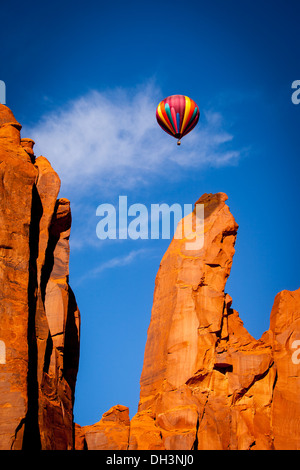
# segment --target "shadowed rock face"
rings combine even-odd
[[[79,313],[74,296],[68,284],[69,237],[71,221],[70,204],[66,199],[57,199],[61,181],[45,157],[35,158],[33,150],[34,142],[30,139],[20,139],[20,126],[7,106],[0,105],[0,274],[1,278],[0,297],[0,339],[5,346],[5,363],[0,365],[0,449],[70,449],[74,447],[73,404],[79,356]]]

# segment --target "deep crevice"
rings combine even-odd
[[[213,369],[219,371],[217,372],[221,372],[224,376],[227,372],[233,372],[233,366],[231,365],[219,365],[215,364],[213,368]]]
[[[38,391],[37,368],[37,346],[35,322],[37,299],[37,262],[39,242],[39,227],[40,221],[43,211],[41,201],[35,184],[32,189],[32,197],[31,218],[29,230],[29,248],[30,250],[29,265],[28,300],[28,329],[27,333],[28,345],[28,362],[27,383],[28,405],[25,422],[22,450],[40,450],[41,446],[38,419]]]
[[[44,361],[43,372],[44,372],[48,373],[49,371],[50,362],[53,349],[53,343],[51,335],[49,330],[44,357]]]
[[[198,435],[199,423],[200,425],[199,420],[199,414],[198,417],[196,427],[196,435],[195,440],[194,442],[191,450],[198,450]]]
[[[45,260],[41,272],[41,280],[40,284],[41,292],[41,297],[44,305],[45,299],[46,287],[50,277],[54,264],[54,251],[57,243],[59,239],[59,234],[55,233],[55,232],[52,228],[54,222],[56,218],[57,209],[58,205],[58,201],[56,201],[55,207],[49,229],[49,235],[47,247],[45,253]]]
[[[68,307],[65,331],[64,356],[63,357],[63,368],[64,376],[70,387],[72,391],[72,403],[74,403],[74,395],[78,369],[79,363],[80,346],[79,343],[79,335],[80,333],[77,328],[75,315],[77,310],[77,305],[76,301],[75,296],[70,286],[68,284]]]
[[[9,450],[14,450],[15,447],[14,447],[17,440],[17,437],[20,430],[21,430],[25,423],[25,418],[22,418],[20,422],[16,428],[15,430],[15,434],[14,439],[11,445],[11,449]]]

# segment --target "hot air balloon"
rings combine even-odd
[[[159,103],[156,110],[156,118],[158,123],[163,130],[172,136],[178,139],[177,145],[180,145],[180,139],[191,131],[195,127],[198,122],[200,114],[199,109],[195,102],[187,96],[181,95],[173,95],[166,98]]]

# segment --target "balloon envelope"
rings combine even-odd
[[[195,102],[185,95],[173,95],[166,98],[159,103],[156,110],[156,118],[158,123],[163,130],[174,137],[180,139],[191,131],[195,127],[198,122],[200,114],[199,109]]]

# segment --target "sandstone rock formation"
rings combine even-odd
[[[5,358],[0,365],[0,449],[72,449],[74,444],[73,403],[79,356],[79,338],[80,318],[74,295],[68,283],[69,240],[71,220],[70,203],[65,199],[57,199],[61,181],[45,157],[35,158],[33,150],[34,142],[30,139],[20,139],[21,126],[7,107],[0,104],[0,275],[1,279],[0,298],[0,340],[5,349]]]
[[[300,289],[293,291],[283,291],[278,294],[275,299],[271,314],[270,324],[270,328],[266,335],[269,339],[272,346],[272,354],[277,373],[272,402],[271,410],[272,414],[271,418],[274,441],[274,449],[284,449],[300,450],[300,338]]]
[[[111,408],[108,412],[104,413],[101,420],[97,423],[90,426],[86,426],[82,427],[77,424],[75,428],[76,446],[76,450],[127,450],[128,448],[130,424],[129,409],[124,406],[118,405]]]
[[[58,199],[60,179],[46,158],[34,156],[32,139],[20,138],[21,126],[7,107],[0,104],[0,422],[0,449],[72,449],[85,450],[195,450],[300,449],[300,289],[293,292],[283,291],[276,296],[271,314],[269,330],[257,341],[245,329],[237,311],[232,308],[232,299],[225,289],[233,259],[238,226],[226,203],[227,197],[224,193],[205,194],[196,202],[194,211],[181,222],[191,231],[197,229],[198,238],[204,235],[204,245],[191,249],[186,231],[184,238],[174,237],[161,262],[156,279],[151,319],[148,334],[140,383],[140,396],[138,412],[130,421],[128,407],[119,405],[113,406],[97,424],[82,427],[73,423],[73,405],[79,357],[80,316],[74,295],[69,285],[69,241],[71,222],[70,202],[66,199]],[[197,209],[204,206],[204,226],[197,226]]]
[[[292,361],[291,341],[300,338],[300,289],[295,292],[284,291],[276,297],[271,316],[270,329],[257,341],[246,330],[237,312],[231,308],[232,298],[223,290],[230,272],[238,226],[225,203],[227,195],[221,193],[214,195],[203,195],[196,204],[204,204],[204,247],[199,251],[186,251],[186,240],[173,240],[162,261],[156,279],[153,308],[145,352],[138,413],[131,421],[129,449],[223,449],[300,449],[300,366]]]
[[[294,341],[300,340],[300,289],[295,292],[284,291],[276,297],[271,316],[270,329],[257,341],[246,330],[237,312],[231,308],[232,299],[224,290],[231,268],[238,226],[225,203],[227,196],[221,193],[203,195],[196,204],[204,204],[204,246],[199,250],[187,249],[187,239],[173,239],[161,262],[156,279],[152,314],[148,334],[140,383],[141,387],[138,413],[131,419],[129,434],[128,426],[116,419],[117,428],[105,426],[105,417],[96,425],[77,428],[77,449],[124,449],[124,437],[128,433],[128,450],[195,450],[300,449],[300,364],[292,359]],[[195,211],[184,220],[187,225],[195,227]],[[118,441],[118,433],[122,433],[122,439]]]

